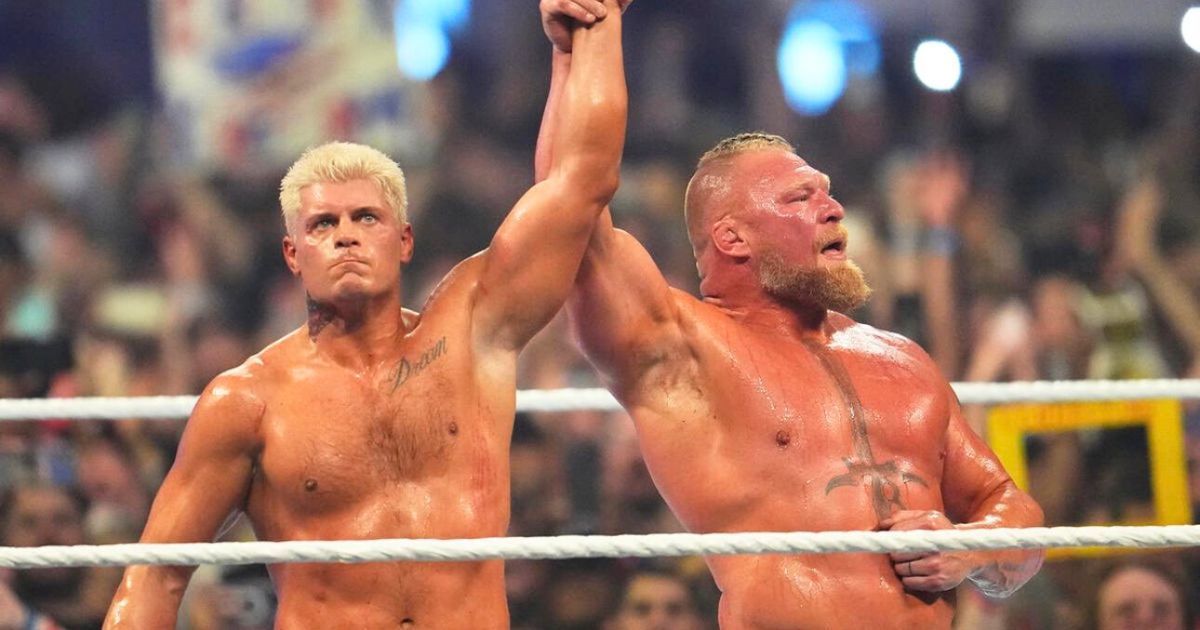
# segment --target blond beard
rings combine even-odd
[[[782,301],[847,313],[860,307],[868,300],[872,291],[866,282],[862,270],[852,261],[846,260],[843,264],[833,268],[812,267],[806,268],[785,263],[782,257],[773,252],[767,252],[762,256],[758,265],[758,274],[761,285],[768,294]]]

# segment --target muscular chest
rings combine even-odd
[[[300,374],[277,393],[277,403],[269,408],[264,424],[264,450],[260,458],[260,474],[266,486],[285,501],[315,509],[345,505],[366,496],[379,496],[394,488],[442,483],[462,470],[475,469],[476,460],[489,461],[498,441],[486,428],[492,425],[471,411],[462,394],[472,388],[467,376],[439,354],[435,343],[432,351],[417,352],[396,360],[389,368],[364,377],[331,370]]]
[[[799,345],[788,347],[777,344],[761,344],[731,359],[749,368],[736,372],[724,402],[740,416],[729,424],[730,447],[740,454],[753,453],[763,475],[777,481],[784,478],[814,502],[838,499],[840,504],[861,503],[864,511],[882,519],[896,509],[909,509],[926,498],[938,496],[943,457],[942,439],[948,418],[945,402],[924,364],[900,353],[881,354],[862,344]]]

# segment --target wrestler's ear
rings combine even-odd
[[[283,256],[288,267],[294,276],[300,277],[300,270],[296,258],[296,249],[295,244],[289,233],[282,238],[282,246]]]
[[[407,264],[411,261],[415,248],[413,231],[411,223],[405,222],[401,229],[401,247],[400,256],[402,264]]]
[[[750,249],[749,244],[744,237],[744,227],[736,221],[729,217],[724,217],[714,222],[710,232],[710,236],[716,249],[723,254],[735,258],[744,259],[750,257]]]

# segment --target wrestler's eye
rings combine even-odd
[[[334,225],[334,221],[330,218],[327,217],[316,220],[312,225],[313,230],[322,230],[332,228]]]
[[[360,219],[361,222],[368,224],[373,224],[378,222],[378,218],[374,214],[366,213]]]

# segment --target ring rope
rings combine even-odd
[[[1200,543],[1200,525],[1055,527],[965,530],[802,532],[781,532],[591,536],[516,537],[465,539],[393,539],[342,541],[312,541],[51,546],[22,548],[0,547],[0,568],[39,568],[69,566],[240,564],[297,562],[352,563],[405,560],[410,561],[474,561],[490,559],[540,559],[796,553],[870,552],[874,553],[1031,548],[1088,547],[1161,547],[1194,546]]]
[[[1101,401],[1155,399],[1200,399],[1200,379],[1154,379],[1121,381],[1098,380],[1062,381],[1037,381],[1002,383],[953,383],[954,388],[962,404],[993,404],[1025,402]],[[0,421],[48,418],[63,419],[131,419],[135,418],[182,419],[189,415],[198,397],[193,396],[157,396],[153,397],[100,398],[0,399]],[[527,412],[558,412],[579,410],[620,411],[620,405],[607,390],[599,388],[565,388],[550,390],[522,390],[517,392],[517,410]]]

